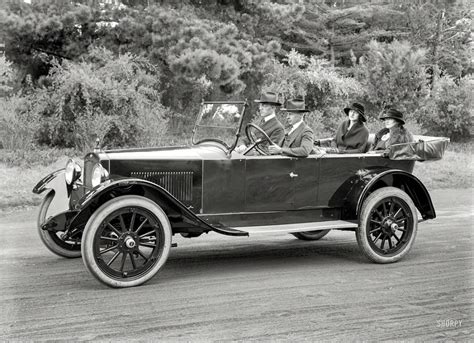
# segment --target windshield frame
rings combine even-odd
[[[207,142],[216,142],[222,145],[227,149],[226,153],[229,154],[234,150],[237,145],[240,134],[242,127],[243,120],[248,106],[248,102],[246,101],[202,101],[200,107],[199,111],[196,118],[192,133],[192,144],[196,145]],[[236,129],[234,143],[230,146],[226,143],[219,139],[215,138],[206,138],[196,141],[195,139],[198,126],[199,127],[213,127],[209,125],[198,125],[204,105],[209,105],[207,104],[218,105],[232,104],[237,105],[243,105],[240,114],[240,118]]]

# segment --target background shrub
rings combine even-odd
[[[106,49],[95,49],[90,52],[88,59],[78,63],[68,62],[56,63],[46,78],[42,80],[42,86],[27,96],[27,101],[40,116],[41,126],[38,133],[39,143],[60,147],[71,147],[81,150],[87,150],[94,146],[95,139],[99,138],[103,144],[109,147],[115,147],[136,145],[143,141],[142,134],[148,136],[150,129],[161,131],[166,127],[164,117],[166,111],[160,102],[159,85],[159,76],[155,68],[144,59],[128,53],[116,56]]]
[[[5,56],[0,56],[0,96],[7,96],[12,89],[12,84],[14,80],[14,71],[12,67],[12,63],[6,60]]]
[[[427,99],[426,104],[418,114],[417,119],[424,131],[429,134],[434,135],[440,135],[448,137],[455,141],[463,140],[469,137],[471,133],[472,127],[474,79],[471,75],[464,77],[456,81],[456,80],[448,75],[444,75],[438,79],[431,93],[431,97]]]
[[[0,137],[1,147],[12,150],[25,149],[30,149],[33,144],[35,137],[35,135],[39,127],[39,120],[35,113],[31,111],[24,99],[17,95],[7,97],[0,97]]]
[[[415,48],[407,41],[394,41],[390,43],[380,43],[373,40],[367,46],[367,50],[360,62],[354,69],[355,78],[363,85],[367,116],[377,119],[386,108],[394,107],[403,112],[409,118],[413,118],[429,93],[428,80],[425,63],[426,57],[426,50],[422,48]]]

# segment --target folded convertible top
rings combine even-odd
[[[419,136],[415,136],[416,141],[412,143],[395,144],[390,147],[389,156],[390,160],[404,160],[427,161],[438,160],[442,158],[446,148],[450,142],[450,138],[441,137]]]

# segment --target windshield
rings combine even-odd
[[[196,144],[207,141],[216,141],[222,144],[228,149],[234,148],[237,141],[237,135],[240,129],[241,123],[245,112],[246,102],[240,101],[229,102],[203,102],[200,109],[193,132],[193,144]]]

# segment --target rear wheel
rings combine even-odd
[[[96,210],[87,223],[83,234],[82,247],[83,261],[89,272],[101,282],[112,287],[130,287],[139,285],[149,280],[157,273],[167,260],[171,246],[172,231],[168,218],[162,209],[154,202],[146,198],[138,196],[123,196],[109,201]]]
[[[310,241],[318,240],[322,238],[327,235],[330,231],[331,230],[317,230],[313,231],[303,232],[292,233],[295,237],[301,240],[305,240]]]
[[[403,258],[409,251],[413,245],[416,236],[418,223],[416,207],[410,197],[400,189],[392,187],[385,187],[375,191],[367,197],[363,204],[359,219],[359,226],[356,232],[357,241],[363,253],[372,261],[378,263],[390,263],[395,262]]]
[[[37,219],[37,229],[42,242],[50,251],[62,257],[71,258],[77,258],[81,256],[81,231],[73,232],[66,238],[64,231],[54,232],[42,229],[41,227],[47,219],[46,217],[48,209],[54,197],[54,193],[50,192],[45,197],[41,203]]]

